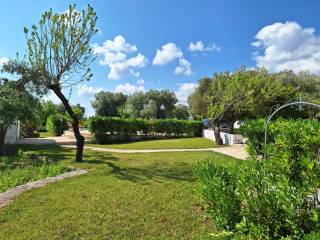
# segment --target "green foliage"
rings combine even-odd
[[[127,99],[127,96],[121,93],[117,93],[107,92],[101,91],[95,95],[95,99],[91,103],[92,106],[95,111],[95,114],[99,116],[104,116],[115,117],[120,116],[120,109],[125,103]]]
[[[162,118],[167,118],[171,117],[173,112],[175,108],[175,104],[177,103],[177,99],[174,92],[167,90],[160,90],[162,91],[154,90],[150,90],[146,93],[142,92],[138,92],[128,97],[125,105],[121,108],[119,110],[121,117],[138,118],[144,118],[146,114],[144,113],[149,112],[146,117],[150,117],[151,111],[153,116],[156,109],[155,118],[159,119]]]
[[[304,236],[304,240],[316,240],[320,239],[320,232],[318,232],[314,233],[308,234]]]
[[[4,142],[4,138],[6,134],[8,127],[17,119],[21,121],[32,119],[35,117],[36,110],[39,103],[37,99],[24,89],[18,90],[15,81],[11,81],[0,79],[0,139],[0,149]]]
[[[233,230],[235,226],[241,219],[239,212],[240,212],[240,202],[236,193],[237,188],[236,179],[236,171],[233,170],[226,166],[222,166],[214,164],[208,161],[200,163],[196,166],[194,171],[198,178],[199,184],[198,182],[197,191],[205,202],[208,203],[207,207],[210,213],[214,220],[216,227],[229,230]]]
[[[141,117],[143,117],[145,119],[156,119],[157,117],[157,105],[155,101],[153,100],[148,100],[150,101],[146,104],[144,106],[140,113]]]
[[[172,116],[174,118],[178,119],[185,120],[189,119],[189,115],[188,108],[186,105],[178,104],[173,111]]]
[[[45,126],[46,123],[49,116],[52,115],[59,113],[59,111],[58,106],[51,101],[45,101],[41,103],[41,110],[39,112],[39,116],[41,120],[43,126]]]
[[[308,72],[301,72],[296,74],[291,71],[283,71],[276,73],[270,73],[265,69],[258,68],[250,70],[243,67],[233,72],[226,72],[216,73],[213,77],[201,79],[195,93],[190,96],[188,100],[191,114],[195,119],[200,118],[211,118],[217,121],[228,121],[241,120],[248,117],[264,117],[268,114],[270,107],[278,103],[282,103],[295,100],[302,94],[303,99],[319,103],[319,99],[320,80],[319,76],[311,74]],[[298,114],[305,117],[314,116],[318,111],[309,109]],[[286,108],[283,112],[283,116],[296,116],[296,112]]]
[[[138,135],[143,136],[165,137],[174,136],[201,136],[202,129],[202,125],[203,125],[201,121],[191,121],[183,120],[167,119],[155,120],[133,119],[115,118],[103,117],[93,117],[88,120],[88,126],[90,130],[94,135],[95,139],[99,143],[107,142],[108,136],[123,136],[122,140],[128,140]]]
[[[270,106],[280,101],[285,101],[294,98],[294,94],[295,92],[292,86],[286,84],[278,79],[275,74],[270,74],[264,69],[248,70],[244,68],[242,68],[232,73],[226,72],[215,74],[208,89],[209,109],[209,114],[211,118],[221,120],[237,120],[242,119],[245,117],[251,117],[264,116],[268,113]]]
[[[79,104],[72,106],[72,109],[75,114],[80,122],[83,122],[85,113],[85,108],[83,107]],[[72,118],[68,115],[67,116],[67,120],[70,122],[72,122]]]
[[[63,114],[55,114],[50,116],[49,116],[47,120],[46,127],[48,131],[56,136],[60,136],[63,132],[63,131],[67,129],[67,121]]]
[[[265,153],[263,148],[264,144],[264,128],[266,120],[261,118],[258,119],[252,120],[248,120],[244,121],[244,124],[242,124],[239,130],[239,133],[243,135],[247,138],[246,143],[246,148],[250,156],[261,156]],[[268,135],[269,140],[271,140],[270,137],[271,132],[269,130]]]
[[[244,239],[279,239],[283,238],[300,239],[306,234],[320,229],[319,218],[320,211],[316,206],[316,201],[315,197],[320,186],[320,166],[319,162],[320,124],[317,120],[279,120],[271,123],[267,149],[268,157],[265,161],[260,159],[262,143],[261,135],[264,124],[262,120],[256,121],[256,127],[253,121],[247,123],[246,132],[249,137],[249,145],[252,150],[249,160],[236,171],[230,170],[225,171],[217,168],[213,163],[206,163],[205,167],[201,164],[197,172],[199,179],[200,194],[207,204],[209,211],[212,215],[217,225],[226,229],[230,229],[230,219],[225,220],[216,213],[225,211],[227,205],[236,205],[240,202],[239,207],[235,213],[240,213],[234,218],[242,220],[231,226],[241,235],[247,237]],[[228,187],[223,193],[220,186],[229,186],[230,179],[224,176],[233,176],[235,180],[231,185],[235,196],[230,199]],[[204,180],[203,176],[209,176]]]
[[[200,80],[198,86],[193,94],[189,96],[188,101],[188,102],[190,109],[191,116],[195,119],[202,119],[207,118],[209,117],[208,113],[209,101],[207,94],[208,94],[208,90],[212,80],[206,77]]]
[[[54,176],[70,170],[62,163],[57,163],[43,156],[32,154],[19,150],[17,153],[6,156],[0,157],[0,193],[5,191],[9,189],[27,182],[35,180],[44,178],[50,176]]]

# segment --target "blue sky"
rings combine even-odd
[[[130,93],[141,90],[145,91],[149,89],[170,89],[176,92],[180,102],[185,103],[187,97],[195,88],[198,80],[205,76],[210,76],[215,72],[227,70],[231,71],[244,64],[249,67],[264,66],[271,71],[278,71],[284,69],[291,69],[295,71],[306,70],[316,73],[320,73],[320,41],[319,34],[320,26],[319,15],[320,1],[274,0],[269,1],[229,0],[220,1],[190,0],[186,1],[180,0],[129,0],[85,1],[34,1],[2,0],[0,10],[0,64],[5,62],[7,58],[14,57],[17,51],[22,54],[26,52],[23,27],[32,25],[38,21],[42,12],[50,8],[57,12],[63,12],[67,9],[69,4],[76,3],[78,9],[83,9],[89,2],[97,12],[99,33],[91,40],[98,56],[92,67],[94,76],[90,82],[72,89],[71,103],[80,103],[86,107],[88,115],[94,114],[89,102],[98,90],[119,91]]]

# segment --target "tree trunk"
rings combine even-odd
[[[77,147],[76,152],[76,160],[77,162],[81,162],[83,157],[84,142],[85,138],[81,135],[79,128],[79,120],[77,116],[72,109],[68,101],[61,91],[60,87],[56,85],[54,85],[49,88],[52,90],[53,90],[57,97],[60,99],[64,106],[66,110],[70,116],[72,120],[72,126],[75,138],[76,138],[76,143]]]
[[[235,121],[234,120],[230,120],[229,122],[228,120],[228,126],[229,132],[230,134],[234,134],[234,125]]]
[[[7,127],[3,126],[0,126],[0,155],[5,155],[6,151],[5,146],[5,138],[7,130]]]
[[[216,144],[221,145],[223,145],[223,141],[220,134],[220,122],[217,122],[213,124],[214,133],[215,137],[215,140]]]

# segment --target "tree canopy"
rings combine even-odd
[[[132,95],[128,96],[121,94],[123,93],[100,92],[96,94],[95,99],[92,103],[93,108],[95,109],[96,115],[105,116],[118,116],[132,118],[168,118],[173,117],[173,113],[176,107],[177,99],[173,91],[165,90],[150,90],[146,92],[137,92]]]
[[[8,127],[16,120],[23,120],[33,118],[38,108],[39,102],[35,97],[25,90],[17,90],[16,81],[9,81],[4,79],[0,79],[0,113],[1,111],[0,118],[0,149],[4,144],[4,140]]]
[[[95,99],[90,103],[95,111],[95,114],[101,116],[106,116],[115,117],[120,115],[119,110],[126,102],[127,98],[127,96],[121,93],[116,93],[101,91],[95,95]]]
[[[84,138],[80,133],[79,128],[79,119],[71,107],[68,100],[63,94],[62,89],[67,87],[71,87],[85,80],[90,80],[92,74],[89,65],[94,60],[95,56],[90,46],[90,41],[92,37],[97,31],[96,24],[97,18],[96,13],[89,4],[86,10],[77,11],[75,5],[70,5],[68,11],[61,13],[55,13],[50,9],[43,13],[38,24],[24,30],[26,35],[28,51],[27,56],[28,61],[12,60],[3,68],[8,72],[21,75],[20,84],[23,85],[31,83],[39,89],[43,89],[44,93],[49,90],[53,91],[62,102],[72,121],[72,125],[77,144],[76,161],[82,161]]]

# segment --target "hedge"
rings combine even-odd
[[[248,160],[234,168],[226,166],[222,167],[213,161],[203,161],[194,169],[198,179],[197,192],[206,204],[207,211],[211,215],[216,229],[231,231],[234,239],[319,239],[320,225],[320,210],[318,200],[318,192],[320,188],[320,170],[319,157],[320,135],[320,122],[316,120],[307,120],[299,119],[289,120],[279,119],[270,123],[268,130],[267,159],[260,158],[263,153],[264,119],[247,121],[242,129],[248,138],[248,144],[251,149]]]
[[[201,136],[203,124],[201,121],[182,120],[170,119],[147,120],[143,119],[129,119],[113,117],[103,117],[97,116],[89,118],[87,125],[90,131],[94,134],[94,138],[96,142],[101,143],[113,141],[125,141],[132,140],[138,138],[142,139],[145,138],[176,137],[181,136],[188,137],[192,137]]]

